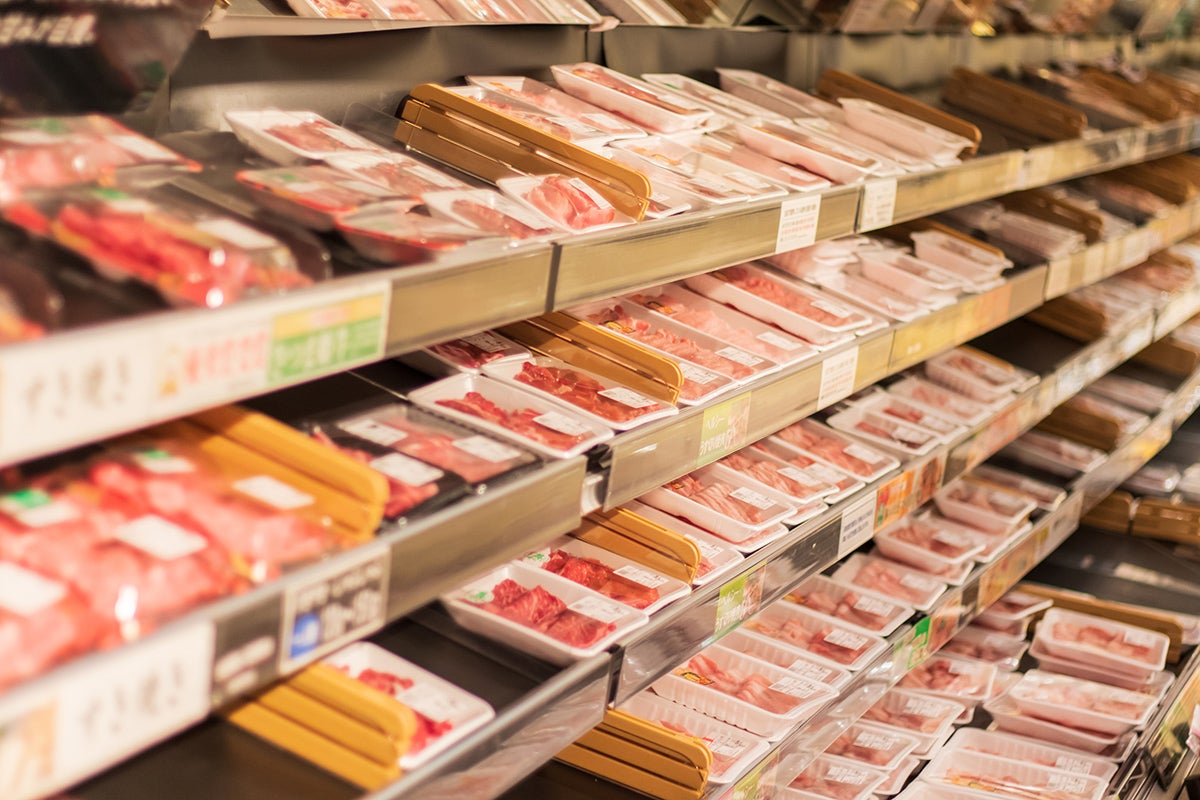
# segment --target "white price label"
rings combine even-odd
[[[703,738],[711,752],[731,758],[735,758],[745,751],[751,744],[749,740],[741,739],[729,734],[723,733],[711,738]]]
[[[584,436],[590,434],[590,429],[584,424],[560,412],[550,411],[535,417],[533,421],[542,426],[569,436]]]
[[[853,604],[854,609],[869,615],[879,617],[886,617],[891,615],[895,611],[895,607],[889,602],[876,598],[865,596],[860,596]]]
[[[960,549],[968,549],[972,544],[961,534],[945,530],[938,530],[932,535],[932,540],[950,547]]]
[[[897,182],[895,178],[868,180],[863,187],[858,229],[862,232],[887,227],[893,223],[896,202]]]
[[[882,460],[881,455],[875,451],[863,445],[855,444],[850,444],[845,447],[843,452],[850,457],[864,461],[869,466]]]
[[[860,731],[852,742],[857,747],[861,747],[867,749],[881,751],[888,751],[897,747],[901,742],[899,739],[888,734],[880,732],[866,731]]]
[[[370,467],[381,473],[407,485],[416,487],[425,485],[441,479],[444,475],[443,471],[412,458],[399,453],[392,453],[376,458],[369,462]]]
[[[626,610],[618,605],[596,597],[587,596],[579,599],[568,605],[568,609],[586,617],[605,623],[615,623],[626,615]]]
[[[775,246],[775,253],[782,253],[813,245],[816,240],[820,212],[821,194],[813,194],[783,200],[780,206],[780,217]]]
[[[622,387],[614,387],[597,392],[599,395],[631,408],[640,409],[651,407],[657,405],[657,401],[640,394],[632,390]]]
[[[197,223],[196,228],[227,242],[231,243],[241,248],[249,250],[271,248],[281,244],[279,241],[268,235],[232,219],[215,218]]]
[[[774,506],[775,502],[770,498],[760,493],[746,487],[740,487],[730,492],[730,496],[748,504],[760,510],[765,510]]]
[[[817,309],[825,312],[837,318],[844,318],[849,317],[852,313],[850,309],[846,307],[826,300],[817,299],[812,301],[812,306]]]
[[[342,423],[338,426],[346,432],[365,440],[387,447],[408,437],[408,433],[371,419],[363,419],[347,423]]]
[[[747,367],[754,367],[764,362],[763,359],[757,357],[750,353],[735,347],[728,346],[716,351],[717,354],[729,360]]]
[[[292,510],[312,505],[314,501],[313,497],[272,476],[266,475],[259,475],[237,481],[233,485],[235,489],[264,503],[280,510]]]
[[[1123,638],[1124,642],[1134,647],[1143,648],[1152,648],[1160,640],[1156,634],[1147,630],[1124,629]]]
[[[825,771],[824,780],[840,783],[858,786],[866,783],[872,779],[872,774],[864,770],[854,767],[839,765],[832,765]]]
[[[510,345],[505,341],[496,335],[486,331],[463,337],[461,340],[470,344],[487,353],[492,353],[501,352],[509,349]]]
[[[845,481],[847,476],[840,473],[836,470],[819,463],[815,463],[803,468],[818,478],[836,486]]]
[[[905,714],[909,714],[930,719],[938,719],[944,716],[947,712],[947,707],[939,705],[936,701],[911,698],[906,701],[904,705],[901,713]]]
[[[0,563],[0,607],[13,614],[29,617],[59,602],[66,595],[66,588],[63,584],[9,563]]]
[[[818,485],[808,473],[801,469],[796,467],[789,466],[778,469],[779,474],[807,488],[813,488]]]
[[[720,379],[720,376],[686,362],[679,362],[680,369],[684,377],[688,380],[701,385],[706,385],[714,382]]]
[[[1058,756],[1054,763],[1054,768],[1069,773],[1079,775],[1091,775],[1092,764],[1085,760],[1079,758],[1068,756]]]
[[[455,440],[453,446],[460,450],[490,463],[500,463],[521,458],[522,452],[506,444],[493,440],[482,435],[477,435]]]
[[[445,723],[461,716],[471,708],[465,699],[430,682],[421,682],[396,694],[396,699],[418,713],[435,723]]]
[[[786,338],[782,335],[769,331],[757,334],[756,339],[777,348],[790,352],[807,346],[802,342]]]
[[[204,536],[188,530],[156,515],[151,514],[140,517],[115,529],[113,537],[160,560],[169,561],[184,557],[201,551],[208,547],[209,542]]]
[[[1071,795],[1086,796],[1090,788],[1089,784],[1084,780],[1076,775],[1056,773],[1052,773],[1047,776],[1046,788],[1051,791],[1063,792]]]
[[[853,391],[856,377],[859,348],[855,346],[828,357],[822,363],[818,399],[818,407],[824,408],[850,395]]]
[[[934,590],[938,587],[939,583],[933,579],[910,573],[906,573],[900,577],[899,581],[901,586],[917,591],[926,592],[930,592]]]
[[[825,688],[821,685],[817,684],[798,676],[788,675],[771,684],[770,688],[784,694],[802,699],[807,699],[824,692]]]
[[[842,512],[838,552],[839,558],[856,549],[870,539],[874,532],[875,496],[861,498]]]
[[[195,465],[187,458],[173,455],[166,451],[158,449],[145,449],[133,453],[133,458],[140,467],[149,472],[162,475],[181,474],[187,474],[195,471]]]
[[[801,658],[798,658],[787,667],[788,671],[796,674],[802,677],[822,683],[826,683],[835,672],[831,669]]]
[[[863,650],[871,641],[865,637],[846,630],[839,629],[835,629],[827,633],[822,640],[834,646],[854,651]]]
[[[665,584],[668,580],[667,578],[645,569],[640,568],[633,565],[624,565],[614,570],[615,574],[625,578],[635,583],[654,589]]]

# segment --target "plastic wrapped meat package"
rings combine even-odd
[[[283,165],[323,160],[327,157],[345,153],[382,151],[380,147],[359,135],[339,126],[312,112],[268,109],[264,110],[226,112],[225,117],[238,139],[265,158]]]
[[[625,299],[641,306],[678,324],[728,343],[742,350],[787,366],[816,356],[816,351],[804,341],[781,330],[693,292],[681,284],[669,284],[629,295]]]
[[[959,393],[984,403],[993,404],[1008,401],[1014,391],[1019,391],[1037,382],[1037,376],[968,347],[960,347],[925,361],[924,372],[928,378]]]
[[[416,769],[494,718],[494,711],[488,703],[448,681],[405,660],[385,649],[371,643],[357,642],[323,659],[323,663],[374,689],[394,698],[414,712],[417,724],[409,749],[400,759],[401,768],[407,770]]]
[[[903,733],[883,730],[869,725],[856,724],[851,726],[824,751],[825,755],[856,761],[883,771],[890,771],[900,766],[919,745],[919,741],[914,737]]]
[[[792,603],[778,602],[767,607],[742,625],[745,630],[762,635],[803,651],[827,663],[853,671],[863,668],[885,648],[885,641],[880,637],[863,633],[851,626],[813,613]]]
[[[802,118],[818,116],[838,120],[844,119],[844,114],[838,106],[811,95],[782,82],[752,71],[723,68],[717,68],[720,89],[762,106],[787,119]]]
[[[728,304],[747,314],[780,327],[823,350],[851,340],[856,332],[863,332],[879,325],[880,320],[843,302],[758,265],[750,263],[686,279],[688,287],[715,301]]]
[[[944,441],[948,442],[965,433],[965,427],[952,419],[948,414],[940,414],[926,407],[874,387],[874,391],[869,395],[861,397],[854,396],[847,399],[853,406],[869,411],[906,423],[916,425],[937,435]]]
[[[670,166],[653,157],[648,158],[628,147],[613,146],[604,150],[602,154],[643,174],[650,180],[656,197],[665,191],[669,196],[661,202],[670,205],[681,202],[670,197],[681,198],[684,205],[698,208],[742,203],[752,198],[749,187],[725,178],[719,173],[698,166],[701,154],[695,154],[692,159]],[[650,154],[657,151],[646,148],[638,148]],[[634,140],[622,144],[636,145],[638,140]],[[656,201],[651,197],[652,208]]]
[[[725,647],[786,669],[790,672],[809,680],[828,685],[839,691],[853,678],[851,672],[785,643],[742,628],[731,631],[721,638],[720,644]]]
[[[1118,766],[1112,762],[1091,756],[1079,751],[997,731],[984,731],[976,729],[965,728],[955,733],[947,745],[947,752],[966,751],[1008,760],[1022,762],[1077,775],[1089,775],[1107,783],[1115,774]]]
[[[851,474],[830,466],[807,455],[799,448],[777,437],[770,437],[751,445],[751,449],[774,457],[801,471],[806,479],[812,480],[819,485],[828,484],[835,488],[837,492],[824,496],[825,502],[834,503],[852,495],[863,487],[864,483]]]
[[[1116,424],[1122,436],[1128,436],[1149,424],[1150,418],[1146,415],[1127,408],[1120,404],[1086,390],[1066,400],[1061,407],[1109,420]]]
[[[787,595],[787,599],[816,613],[836,619],[875,635],[887,636],[912,616],[914,609],[894,602],[888,598],[859,590],[855,587],[839,583],[822,575],[813,575]]]
[[[1101,800],[1107,787],[1107,783],[1091,776],[1077,775],[1018,761],[997,758],[967,751],[943,751],[922,773],[922,779],[965,788],[976,787],[1005,796],[1018,796],[1044,798],[1048,800]]]
[[[642,75],[642,79],[649,83],[686,96],[710,109],[716,113],[732,119],[761,117],[779,121],[787,121],[786,117],[738,96],[680,74],[655,73]]]
[[[112,178],[124,170],[148,168],[152,169],[198,171],[200,166],[180,156],[164,146],[131,130],[111,119],[98,115],[73,117],[8,118],[0,122],[0,206],[32,191],[57,188]]]
[[[1183,474],[1179,466],[1165,461],[1156,459],[1142,467],[1122,484],[1123,488],[1138,495],[1167,497],[1176,490],[1182,480]]]
[[[611,139],[637,138],[646,136],[646,131],[629,121],[606,110],[538,81],[518,76],[466,76],[470,84],[481,87],[510,99],[539,109],[548,115],[565,117],[592,128],[602,131]]]
[[[819,756],[791,782],[785,796],[789,798],[820,798],[824,800],[866,800],[871,797],[873,791],[887,779],[886,771]]]
[[[1080,679],[1031,669],[1008,693],[1022,713],[1066,725],[1103,734],[1118,735],[1144,724],[1156,708],[1156,699],[1152,696]]]
[[[935,519],[909,516],[878,532],[875,538],[876,547],[886,556],[910,565],[937,573],[950,572],[964,565],[983,552],[988,538],[982,534],[975,534],[965,529],[941,523]]]
[[[339,218],[336,223],[337,229],[352,247],[367,258],[387,264],[408,264],[426,262],[467,248],[483,250],[492,248],[498,252],[508,244],[508,238],[454,222],[431,217],[414,211],[415,200],[403,200],[375,205]]]
[[[573,413],[554,401],[507,383],[480,376],[462,374],[446,378],[410,393],[411,402],[435,413],[442,414],[552,458],[565,458],[577,455],[612,438],[612,430]]]
[[[1054,608],[1046,612],[1035,633],[1035,641],[1051,655],[1082,662],[1113,672],[1144,680],[1164,668],[1170,638],[1164,634],[1090,615]]]
[[[450,191],[428,193],[422,197],[432,215],[481,232],[488,235],[506,237],[514,241],[547,240],[563,233],[567,230],[539,212],[489,189]]]
[[[476,85],[461,87],[450,87],[450,91],[467,97],[484,106],[545,133],[574,143],[589,149],[598,149],[613,139],[612,124],[593,124],[588,118],[597,116],[585,110],[572,114],[553,111],[538,106],[529,101],[535,95],[510,88],[506,84],[498,89],[492,86]],[[596,112],[602,113],[600,109],[588,106],[580,101],[574,101]],[[635,135],[645,135],[642,130],[634,128]],[[497,81],[511,81],[515,79],[498,78]]]
[[[939,653],[932,656],[905,675],[897,685],[901,688],[948,698],[969,705],[984,701],[991,695],[993,684],[997,675],[996,665],[952,655],[943,655]]]
[[[613,600],[651,614],[690,592],[690,587],[682,581],[658,574],[648,567],[604,549],[573,538],[563,538],[524,556],[523,561],[532,566],[546,570],[593,590]]]
[[[964,290],[976,290],[976,284],[967,282],[963,279],[930,263],[893,249],[864,250],[857,254],[859,271],[864,278],[877,285],[882,286],[930,309],[942,308],[953,304]]]
[[[933,161],[915,156],[896,147],[880,138],[873,132],[864,132],[845,123],[826,118],[809,117],[792,121],[795,125],[805,130],[809,130],[848,144],[879,160],[882,166],[875,174],[880,177],[896,176],[905,173],[928,172],[936,167]]]
[[[1152,696],[1160,699],[1175,681],[1174,675],[1171,671],[1142,672],[1135,674],[1110,670],[1105,659],[1091,659],[1081,660],[1074,656],[1053,655],[1047,651],[1044,640],[1039,640],[1036,635],[1028,653],[1037,663],[1040,670],[1096,682]]]
[[[798,505],[805,505],[825,498],[839,491],[836,486],[800,468],[761,450],[753,448],[747,448],[719,460],[720,464],[783,495]]]
[[[468,184],[442,170],[404,154],[388,151],[372,152],[347,152],[325,157],[324,163],[345,174],[386,189],[399,197],[417,198],[427,193],[438,191],[470,189]]]
[[[528,361],[533,356],[527,348],[491,330],[478,333],[434,344],[420,351],[421,359],[412,359],[408,356],[401,357],[408,363],[431,374],[437,375],[454,374],[458,372],[477,374],[486,366]]]
[[[1013,266],[1013,262],[995,250],[941,230],[925,230],[911,233],[916,258],[959,277],[967,285],[984,285],[1000,277],[1002,273]]]
[[[1122,375],[1111,373],[1100,378],[1088,386],[1088,391],[1102,396],[1136,410],[1149,414],[1159,412],[1172,395],[1169,390]]]
[[[699,130],[715,115],[707,106],[683,96],[599,65],[588,63],[551,66],[556,83],[567,93],[625,117],[642,127],[662,133],[676,133],[687,130]]]
[[[549,571],[518,563],[511,563],[476,579],[442,599],[457,623],[468,630],[487,636],[528,654],[559,665],[598,654],[618,637],[646,624],[648,619],[644,613],[614,601]]]
[[[827,685],[807,680],[771,664],[714,644],[654,683],[651,688],[656,694],[769,740],[776,740],[837,694]]]
[[[712,762],[708,774],[708,783],[712,785],[727,783],[761,758],[770,748],[766,741],[734,726],[694,711],[687,707],[667,700],[648,691],[639,693],[621,705],[619,711],[633,715],[702,741],[712,755]]]
[[[676,407],[662,401],[649,397],[608,379],[602,378],[549,357],[538,357],[523,361],[512,360],[483,365],[483,373],[493,378],[531,388],[595,422],[621,431],[678,413]]]
[[[232,217],[197,202],[186,202],[153,190],[135,195],[109,189],[71,190],[35,204],[17,203],[4,210],[7,219],[37,234],[47,236],[86,259],[99,273],[112,280],[136,280],[157,290],[174,304],[216,307],[253,294],[309,286],[315,278],[302,272],[294,255],[282,241]]]
[[[833,575],[834,580],[855,585],[885,597],[898,599],[920,610],[928,610],[947,588],[946,584],[928,575],[909,568],[903,564],[886,559],[854,553],[850,558],[843,562]]]
[[[910,375],[900,381],[888,386],[887,391],[892,394],[967,426],[973,427],[987,420],[994,411],[990,406],[943,386],[916,375]]]
[[[809,192],[831,187],[832,181],[782,161],[774,159],[748,147],[735,137],[731,137],[722,132],[691,137],[692,145],[701,151],[716,156],[790,190],[798,192]]]
[[[891,142],[915,156],[931,160],[938,166],[945,166],[956,163],[961,152],[971,147],[973,143],[969,140],[938,127],[865,99],[848,97],[839,99],[839,103],[844,112],[847,125]]]
[[[863,439],[882,450],[906,458],[911,458],[925,455],[942,442],[941,436],[919,424],[900,420],[861,406],[852,406],[844,411],[834,414],[827,419],[827,424],[836,429]]]
[[[870,153],[812,129],[803,127],[803,123],[778,123],[767,120],[735,121],[734,127],[738,135],[747,146],[771,158],[804,168],[839,184],[852,184],[870,175],[886,171],[883,164]]]
[[[396,404],[378,408],[366,413],[331,423],[346,432],[363,439],[380,444],[460,477],[477,489],[483,484],[513,473],[527,470],[539,462],[531,453],[447,421],[410,406]]]
[[[900,463],[897,459],[839,434],[831,429],[812,420],[802,420],[777,432],[776,437],[800,450],[815,459],[852,475],[865,482],[873,481],[897,467]]]
[[[991,464],[984,464],[977,467],[970,473],[973,478],[984,483],[1010,489],[1033,500],[1040,510],[1048,512],[1057,508],[1066,498],[1066,492],[1058,487]]]
[[[902,322],[909,322],[929,313],[929,309],[908,298],[852,272],[841,272],[815,277],[811,280],[831,295],[849,301],[858,303],[864,308],[884,318]]]
[[[237,175],[237,180],[251,189],[259,204],[314,230],[329,231],[334,228],[337,218],[374,204],[397,198],[395,193],[374,183],[363,181],[322,164],[261,170],[242,170]]]
[[[1028,643],[968,625],[941,648],[939,652],[961,656],[993,664],[999,669],[1009,671],[1017,669],[1021,658],[1028,649]]]
[[[1069,228],[1015,211],[1006,211],[1000,215],[995,227],[988,232],[989,240],[1000,245],[1012,244],[1042,260],[1051,260],[1064,257],[1081,250],[1087,245],[1084,234]]]
[[[960,702],[926,695],[901,689],[893,688],[863,714],[861,722],[888,730],[898,730],[918,738],[918,748],[915,753],[948,736],[955,721],[966,712],[967,707]]]
[[[1052,474],[1070,478],[1096,469],[1108,456],[1104,451],[1074,442],[1063,437],[1031,430],[1001,450],[1001,455],[1023,464],[1041,469]]]
[[[298,16],[328,19],[368,19],[372,17],[372,11],[367,4],[367,0],[305,0],[288,0],[288,5]]]
[[[1031,738],[1097,755],[1112,752],[1119,747],[1123,737],[1117,734],[1101,733],[1069,725],[1023,712],[1008,692],[987,702],[983,706],[993,720],[994,729],[1002,732]]]
[[[695,471],[650,492],[638,499],[665,512],[679,516],[735,544],[746,542],[774,529],[796,512],[796,508],[775,492],[760,484],[746,480],[732,470],[720,465],[711,465]]]
[[[1002,534],[1010,532],[1025,524],[1037,506],[1034,501],[1020,494],[972,480],[968,477],[956,481],[936,494],[934,500],[939,512],[950,519],[989,533]]]
[[[563,228],[571,231],[580,232],[604,230],[634,223],[634,219],[614,208],[610,202],[584,180],[563,175],[547,175],[543,176],[523,176],[499,179],[498,186],[509,197],[550,219]]]
[[[727,159],[725,155],[712,152],[714,148],[703,145],[711,141],[719,141],[706,134],[681,134],[670,137],[656,137],[615,143],[612,149],[634,154],[644,162],[674,173],[678,180],[686,181],[685,187],[702,190],[717,189],[735,195],[757,200],[785,196],[786,189],[754,171],[740,167]]]

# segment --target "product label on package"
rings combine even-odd
[[[850,444],[845,447],[843,452],[850,457],[864,461],[869,466],[881,460],[881,456],[874,451],[862,445],[854,444]]]
[[[385,620],[390,570],[390,554],[386,545],[374,542],[355,549],[352,558],[338,559],[324,568],[322,575],[290,586],[284,593],[281,633],[280,672],[286,675],[302,665],[325,655],[382,627]]]
[[[893,612],[893,606],[886,601],[880,599],[869,597],[864,595],[859,597],[853,604],[853,608],[866,614],[879,617],[885,617]]]
[[[740,487],[729,493],[731,497],[746,503],[760,510],[765,510],[770,508],[775,505],[774,501],[770,498],[760,493],[745,487]]]
[[[604,623],[617,623],[627,612],[620,606],[595,597],[584,597],[575,601],[568,606],[569,610]]]
[[[867,782],[871,779],[871,774],[861,769],[849,766],[835,765],[829,767],[825,773],[824,780],[853,785],[861,785]]]
[[[370,467],[383,474],[409,486],[422,486],[440,479],[444,476],[444,472],[434,467],[399,453],[392,453],[376,458],[369,462]]]
[[[481,435],[477,435],[455,440],[453,445],[460,450],[490,463],[500,463],[520,458],[522,452],[506,444],[493,440]]]
[[[758,340],[777,348],[790,352],[804,347],[805,346],[802,342],[791,340],[772,332],[769,331],[758,334],[755,338]]]
[[[490,332],[482,332],[462,337],[462,341],[466,342],[487,353],[493,353],[505,351],[509,346],[506,342]]]
[[[204,550],[209,544],[205,537],[181,527],[157,515],[145,515],[116,528],[113,534],[115,538],[162,561],[175,560]]]
[[[418,683],[410,688],[399,692],[395,695],[397,700],[433,722],[439,724],[449,722],[462,715],[469,709],[463,699],[450,692],[428,683]]]
[[[813,245],[816,240],[820,212],[821,194],[813,194],[784,200],[780,206],[780,217],[775,246],[775,253],[782,253]]]
[[[792,481],[806,487],[815,487],[817,484],[810,475],[800,468],[788,466],[779,468],[778,473]]]
[[[260,475],[236,481],[233,485],[235,489],[268,505],[281,510],[293,510],[311,505],[314,501],[313,497],[270,475]]]
[[[823,687],[816,685],[809,681],[798,676],[786,676],[771,684],[770,689],[798,698],[807,699],[823,692]]]
[[[704,739],[710,751],[715,754],[733,758],[738,756],[750,746],[750,742],[728,734],[723,733],[711,738]]]
[[[656,405],[656,401],[629,389],[622,387],[613,387],[598,392],[599,395],[631,408],[640,409],[651,407]]]
[[[406,438],[408,434],[390,426],[371,419],[364,419],[348,423],[339,424],[340,428],[348,433],[368,441],[385,446],[389,446]]]
[[[867,731],[862,731],[857,734],[854,740],[853,744],[857,747],[880,751],[887,751],[896,747],[899,742],[897,738],[884,733],[880,733]]]
[[[589,428],[584,424],[558,412],[550,411],[535,417],[533,421],[542,426],[570,436],[584,436],[590,433]]]
[[[763,360],[745,351],[735,347],[728,346],[714,352],[729,360],[747,367],[753,367],[764,362]]]
[[[0,562],[0,608],[17,615],[29,617],[59,602],[67,593],[64,585],[12,564]]]
[[[864,637],[846,630],[834,629],[828,633],[823,637],[823,641],[835,646],[850,650],[858,650],[867,646],[871,642]]]
[[[657,588],[666,583],[668,579],[662,576],[647,570],[631,565],[624,565],[614,570],[614,573],[636,583],[649,588]]]
[[[787,667],[787,670],[800,676],[817,682],[824,683],[833,675],[833,670],[802,658],[798,658]]]
[[[716,374],[685,362],[680,362],[679,365],[682,375],[688,380],[701,385],[707,385],[718,380],[720,376]]]

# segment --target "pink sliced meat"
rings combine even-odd
[[[591,646],[616,629],[615,624],[594,619],[569,609],[561,599],[539,586],[529,589],[510,579],[505,579],[491,589],[492,600],[480,607],[522,625],[544,633],[570,646],[584,648]]]
[[[544,413],[531,408],[515,409],[506,409],[489,400],[480,393],[472,391],[460,399],[448,399],[436,400],[437,404],[482,419],[510,430],[532,440],[559,450],[568,450],[587,440],[591,434],[586,433],[575,435],[561,432],[535,421]]]
[[[535,388],[611,422],[626,422],[659,410],[659,406],[653,403],[639,408],[628,405],[601,394],[606,387],[595,379],[578,371],[552,366],[540,366],[532,362],[525,362],[520,373],[515,376],[516,380]]]
[[[615,218],[615,209],[606,202],[602,203],[570,179],[559,175],[546,176],[534,189],[524,195],[525,199],[535,206],[547,216],[573,230],[580,230],[613,222]]]

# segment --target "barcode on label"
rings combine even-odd
[[[823,687],[798,676],[785,676],[771,685],[770,689],[801,699],[805,699],[826,691]]]
[[[716,351],[717,354],[736,363],[749,367],[754,367],[763,362],[763,360],[743,350],[729,346]]]
[[[501,352],[509,348],[509,344],[497,336],[485,331],[471,335],[462,337],[462,341],[466,342],[487,353]]]
[[[894,749],[900,741],[896,738],[887,734],[867,731],[862,731],[858,733],[853,742],[855,746],[873,750],[886,751]]]
[[[813,480],[812,477],[803,470],[798,468],[789,466],[780,468],[778,472],[785,477],[803,486],[812,488],[819,484]]]
[[[845,630],[835,629],[826,634],[823,638],[824,641],[835,646],[851,650],[859,650],[867,646],[870,642],[870,640],[860,635]]]
[[[570,436],[583,436],[589,434],[590,430],[586,425],[559,412],[551,411],[535,417],[533,421],[542,426]]]
[[[604,600],[593,597],[583,597],[568,606],[569,610],[598,621],[605,623],[614,623],[624,617],[626,612],[622,607]]]
[[[882,460],[880,455],[874,451],[864,446],[857,444],[849,444],[844,449],[845,454],[868,463],[868,465],[876,463]]]
[[[912,589],[925,592],[932,591],[936,588],[937,582],[932,579],[926,578],[910,573],[906,573],[900,577],[899,581],[901,586]]]
[[[627,388],[621,387],[613,387],[598,392],[599,395],[631,408],[638,409],[651,407],[656,405],[656,401]]]
[[[1085,775],[1091,773],[1091,764],[1084,760],[1078,758],[1067,756],[1058,756],[1053,764],[1055,768],[1072,774]]]
[[[834,765],[829,767],[825,773],[824,778],[828,781],[853,785],[862,785],[871,779],[871,774],[863,770],[853,767],[838,765]]]
[[[719,379],[718,375],[688,363],[680,361],[679,365],[681,372],[686,379],[701,385],[706,385]]]
[[[746,487],[740,487],[730,493],[730,496],[761,510],[769,509],[775,505],[775,501],[768,497],[760,493]]]
[[[520,458],[522,452],[508,445],[493,440],[481,435],[455,440],[453,444],[456,448],[476,457],[491,463],[499,463]]]
[[[795,673],[803,677],[825,683],[833,674],[833,670],[800,658],[787,667],[788,671]]]
[[[719,734],[718,736],[704,739],[710,751],[715,754],[730,757],[735,757],[742,753],[750,746],[750,742],[747,740],[740,739],[728,734]]]
[[[875,598],[864,596],[860,596],[853,605],[854,609],[858,610],[870,615],[882,617],[890,615],[894,610],[894,606],[888,602]]]
[[[614,570],[614,573],[634,582],[649,588],[656,588],[666,583],[668,579],[662,576],[647,570],[631,565],[625,565]]]
[[[342,423],[338,426],[350,434],[381,445],[389,446],[408,437],[406,433],[390,426],[371,419],[366,419],[347,423]]]
[[[291,510],[311,505],[314,501],[313,497],[269,475],[261,475],[236,481],[233,485],[235,489],[258,500],[281,510]]]
[[[770,345],[790,352],[805,346],[802,342],[791,340],[773,332],[767,331],[757,335],[756,339]]]

